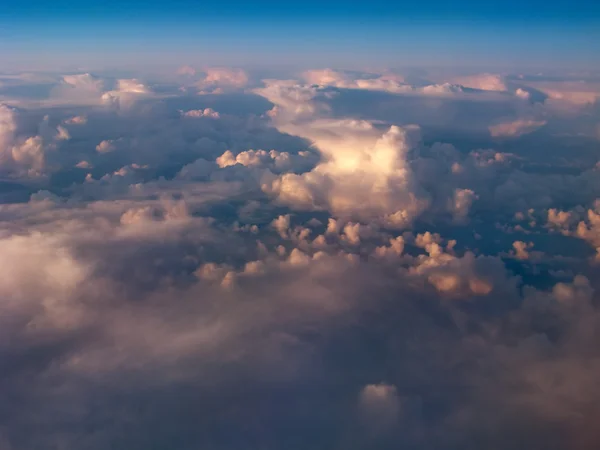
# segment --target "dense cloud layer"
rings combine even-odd
[[[598,291],[600,252],[600,114],[598,80],[487,73],[444,77],[314,70],[298,73],[291,79],[263,78],[239,69],[183,67],[169,78],[139,74],[115,77],[88,74],[0,75],[0,354],[0,449],[292,449],[594,449],[600,445],[600,369]]]

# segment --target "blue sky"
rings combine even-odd
[[[366,2],[316,1],[293,2],[267,1],[248,2],[240,1],[216,2],[139,0],[94,2],[33,0],[29,2],[11,2],[0,10],[0,63],[6,66],[44,66],[81,64],[99,66],[154,63],[158,58],[165,64],[195,63],[331,65],[357,66],[366,65],[518,66],[574,68],[593,68],[598,66],[596,55],[600,52],[600,3],[591,1],[520,2],[515,0],[500,2],[447,1],[415,2],[387,2],[378,0]]]

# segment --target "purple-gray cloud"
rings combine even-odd
[[[599,335],[600,171],[598,164],[598,88],[594,82],[489,74],[414,79],[399,74],[314,70],[298,73],[294,79],[256,78],[240,69],[183,67],[168,80],[138,75],[111,78],[84,73],[5,78],[32,90],[28,98],[0,86],[0,449],[270,449],[498,449],[533,448],[589,450],[600,445],[596,423],[600,420]]]

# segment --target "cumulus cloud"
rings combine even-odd
[[[367,422],[368,421],[369,426],[377,430],[384,430],[388,427],[393,426],[394,422],[398,419],[401,412],[401,405],[396,386],[383,383],[378,384],[370,384],[365,386],[360,393],[360,406]]]
[[[66,124],[71,125],[82,125],[87,123],[87,117],[85,116],[74,116],[70,118],[68,118],[65,122]]]
[[[119,79],[116,83],[115,89],[103,93],[101,97],[102,103],[118,109],[131,107],[137,100],[146,96],[151,95],[151,90],[140,81],[136,79]]]
[[[70,140],[70,133],[60,125],[56,128],[50,127],[45,116],[39,128],[40,135],[23,135],[18,132],[18,119],[19,113],[16,109],[0,104],[0,172],[13,177],[37,177],[43,175],[46,169],[46,157],[47,151],[51,151],[58,141]]]
[[[540,91],[547,95],[551,101],[561,103],[583,106],[595,103],[600,97],[600,85],[597,81],[577,80],[560,80],[544,79],[538,80],[534,79],[526,81],[527,85]]]
[[[395,75],[388,74],[384,75],[364,74],[363,76],[352,76],[351,74],[324,68],[323,70],[313,70],[307,71],[302,74],[302,78],[310,84],[325,86],[333,86],[341,88],[390,91],[388,92],[407,92],[411,90],[411,86],[405,83],[402,77]]]
[[[465,93],[465,89],[461,84],[445,82],[438,84],[434,83],[414,85],[406,82],[404,78],[396,74],[352,74],[328,69],[322,70],[313,70],[307,71],[302,74],[302,78],[310,84],[322,86],[332,86],[337,88],[363,90],[370,91],[380,91],[397,94],[435,96],[450,96]]]
[[[356,129],[354,124],[346,124],[348,134],[318,137],[314,143],[324,154],[325,162],[318,164],[311,172],[302,175],[286,174],[262,185],[265,192],[275,196],[278,202],[302,209],[328,209],[336,215],[363,218],[378,218],[390,224],[405,225],[419,212],[423,205],[415,192],[409,168],[405,164],[405,153],[410,150],[412,136],[419,131],[411,128],[405,129],[393,127],[381,135],[375,130]]]
[[[518,137],[535,131],[546,124],[546,121],[541,121],[522,119],[521,120],[493,125],[489,127],[490,134],[494,137]]]
[[[452,81],[457,84],[470,88],[488,91],[507,91],[505,80],[499,75],[487,73],[471,75],[453,78]]]
[[[96,151],[100,153],[106,153],[111,152],[115,150],[115,148],[114,144],[112,140],[102,140],[96,147]]]
[[[204,117],[216,119],[220,118],[220,114],[212,109],[213,108],[206,108],[203,110],[192,110],[184,112],[182,112],[182,116],[184,117],[191,118],[197,118]]]
[[[12,142],[16,126],[14,115],[14,110],[8,106],[2,104],[0,107],[0,148],[5,148]]]
[[[451,207],[455,220],[464,220],[468,217],[470,209],[474,201],[478,198],[474,191],[467,189],[455,189],[454,195]]]
[[[528,249],[532,247],[534,245],[531,243],[526,243],[522,241],[515,241],[513,244],[515,258],[522,260],[526,260],[529,259],[530,255]]]
[[[192,76],[196,75],[196,69],[188,65],[183,65],[185,66],[182,66],[177,69],[177,73],[178,75],[187,76]]]
[[[423,207],[426,200],[419,198],[418,186],[414,183],[406,154],[419,142],[419,129],[415,126],[398,127],[393,125],[386,131],[376,128],[372,122],[353,120],[338,120],[326,118],[310,119],[315,112],[323,109],[316,105],[305,111],[296,106],[289,96],[286,88],[282,97],[281,86],[275,85],[259,91],[275,104],[273,120],[279,129],[310,139],[321,153],[323,161],[311,171],[302,175],[288,174],[263,182],[263,190],[276,198],[278,202],[302,209],[327,209],[337,215],[361,218],[377,218],[391,225],[405,226]],[[311,100],[315,92],[301,86],[296,100],[300,103]]]
[[[234,90],[243,88],[248,84],[249,80],[247,73],[243,69],[224,67],[210,67],[203,70],[204,76],[196,84],[197,87],[201,89],[201,93],[205,92],[214,93],[220,93],[224,90]]]
[[[100,78],[93,75],[89,73],[79,74],[67,75],[63,76],[63,82],[67,85],[73,88],[79,89],[91,92],[101,92],[104,88],[104,81]]]
[[[315,153],[305,151],[301,151],[297,154],[291,154],[287,152],[280,152],[276,150],[264,151],[266,150],[254,150],[250,149],[241,152],[235,155],[229,150],[226,151],[215,160],[218,167],[223,168],[237,165],[238,164],[250,168],[267,169],[271,172],[259,172],[269,178],[271,173],[304,171],[312,167],[317,161]]]

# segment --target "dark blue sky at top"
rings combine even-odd
[[[597,22],[600,15],[600,2],[589,0],[568,1],[564,0],[529,0],[523,1],[513,0],[484,2],[471,0],[393,1],[376,0],[366,1],[284,1],[266,0],[252,1],[232,0],[224,2],[189,0],[112,0],[83,2],[75,0],[31,0],[17,2],[9,1],[3,6],[0,15],[7,19],[26,20],[34,18],[86,20],[93,21],[101,17],[118,19],[124,15],[129,18],[142,20],[152,18],[158,19],[175,18],[186,21],[206,17],[224,20],[231,18],[246,18],[250,19],[275,18],[293,22],[301,19],[326,20],[347,19],[365,20],[374,19],[434,19],[438,20],[465,19],[482,20],[488,22],[515,22],[530,20],[534,23],[541,20],[588,22]]]
[[[241,60],[266,61],[276,58],[282,61],[321,65],[328,61],[350,64],[360,59],[366,63],[395,64],[402,60],[414,64],[447,63],[466,64],[523,64],[593,66],[600,47],[600,2],[591,0],[527,1],[512,0],[497,2],[432,0],[407,2],[374,0],[368,1],[247,1],[207,2],[188,0],[111,0],[86,2],[71,0],[35,0],[14,2],[9,0],[0,10],[0,64],[10,65],[14,61],[48,60],[52,55],[59,62],[81,58],[88,60],[101,56],[130,61],[133,54],[150,60],[158,54],[168,56],[172,62],[188,60],[196,54],[222,62]]]

